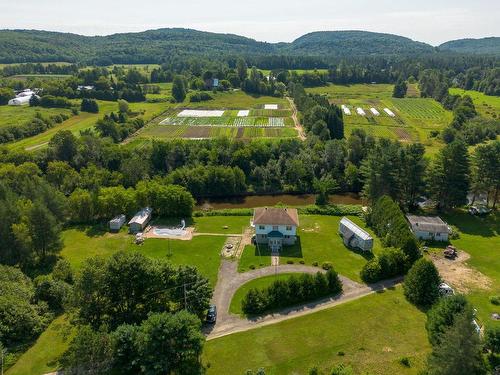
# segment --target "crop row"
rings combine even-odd
[[[281,127],[285,126],[285,119],[280,117],[208,117],[204,118],[198,117],[168,117],[161,121],[159,125],[176,125],[199,126],[227,126],[250,127]]]

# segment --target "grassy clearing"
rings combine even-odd
[[[460,95],[462,96],[467,95],[471,97],[473,101],[477,111],[483,116],[489,118],[500,118],[500,97],[486,95],[477,91],[469,90],[465,90],[454,88],[452,88],[448,91],[453,95]]]
[[[345,247],[341,238],[338,233],[338,228],[341,217],[312,215],[301,215],[298,231],[299,240],[296,245],[284,247],[280,255],[280,263],[285,264],[289,262],[296,264],[302,261],[307,265],[313,265],[316,261],[320,267],[323,262],[331,262],[337,272],[356,281],[360,281],[359,273],[364,264],[372,255],[355,252]],[[271,264],[271,255],[268,247],[260,245],[258,247],[251,245],[245,248],[238,267],[239,272],[245,272],[253,267],[257,268]],[[364,224],[357,216],[349,218],[367,230],[375,240],[373,253],[378,254],[382,248],[380,241]]]
[[[392,97],[393,85],[390,84],[364,84],[342,85],[329,84],[328,86],[309,88],[306,89],[307,92],[318,94],[326,94],[331,100],[346,99],[359,99],[364,101],[373,100],[379,100]]]
[[[29,121],[34,118],[37,113],[39,113],[45,117],[49,117],[54,116],[60,114],[64,114],[71,115],[71,111],[69,109],[51,108],[34,107],[26,106],[10,106],[6,105],[4,106],[0,106],[0,127],[20,125],[25,123]]]
[[[267,96],[252,96],[240,90],[236,91],[218,92],[212,95],[214,100],[196,103],[190,103],[186,101],[180,105],[184,107],[192,109],[200,108],[207,109],[224,109],[229,110],[257,108],[265,104],[277,104],[282,108],[289,109],[289,104],[286,99]]]
[[[472,216],[464,212],[456,212],[451,215],[446,215],[442,218],[452,225],[457,227],[460,232],[460,238],[451,241],[458,249],[463,250],[470,254],[472,258],[467,261],[467,264],[489,277],[492,281],[490,290],[471,290],[468,296],[478,310],[478,314],[483,323],[494,324],[500,325],[500,322],[493,322],[490,318],[491,314],[500,312],[500,308],[490,303],[489,296],[500,295],[500,214],[496,213],[485,218],[480,218]]]
[[[236,292],[232,298],[229,311],[234,314],[240,315],[244,315],[242,309],[241,304],[243,299],[249,290],[254,288],[261,289],[265,288],[269,286],[276,280],[285,280],[295,274],[289,273],[287,274],[280,274],[269,276],[264,277],[252,280],[241,286]]]
[[[93,256],[101,256],[108,257],[118,251],[132,252],[136,251],[155,259],[165,259],[176,265],[193,265],[215,285],[220,261],[220,252],[226,240],[224,236],[198,236],[189,241],[154,239],[147,239],[142,246],[135,245],[133,237],[124,231],[116,234],[111,234],[94,227],[77,227],[64,231],[62,236],[64,244],[61,256],[68,259],[74,269],[79,269],[85,260]]]
[[[425,357],[430,350],[425,329],[425,315],[406,301],[400,287],[386,292],[371,295],[333,308],[265,327],[231,335],[206,342],[203,358],[205,364],[210,364],[207,374],[243,374],[248,369],[256,370],[262,366],[269,375],[288,374],[304,374],[313,366],[318,366],[326,371],[338,363],[350,364],[358,374],[365,371],[371,374],[416,374],[422,369]],[[403,356],[410,358],[411,368],[406,368],[398,363],[398,359]],[[340,351],[345,355],[339,356]]]
[[[58,363],[59,358],[67,348],[74,334],[74,330],[70,324],[67,317],[63,315],[55,319],[49,326],[40,336],[32,347],[21,356],[14,366],[11,367],[6,373],[6,375],[19,375],[34,374],[38,375],[53,371],[59,368]]]
[[[194,221],[195,231],[199,233],[207,233],[230,234],[241,234],[245,228],[249,227],[251,216],[208,216],[206,217],[197,217],[193,219]]]

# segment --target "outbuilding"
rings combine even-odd
[[[129,226],[129,232],[132,233],[138,233],[143,231],[151,219],[152,217],[152,209],[148,207],[146,207],[137,212],[135,216],[130,220],[128,224]]]
[[[339,232],[343,239],[345,246],[352,248],[358,249],[364,251],[372,251],[373,245],[373,239],[368,232],[361,228],[353,222],[344,216],[339,223]]]
[[[114,232],[118,232],[126,222],[126,216],[123,214],[122,214],[115,217],[109,221],[109,227],[110,231]]]
[[[441,241],[446,242],[448,241],[451,230],[447,223],[443,221],[440,217],[407,215],[407,219],[410,225],[410,227],[416,238],[420,240],[424,240]]]

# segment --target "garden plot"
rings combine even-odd
[[[183,110],[176,116],[179,117],[222,117],[224,113],[224,110]]]
[[[273,117],[268,119],[268,125],[272,127],[281,127],[285,126],[284,119],[282,118],[277,118]]]
[[[237,117],[248,117],[250,112],[249,110],[240,110],[237,115]]]

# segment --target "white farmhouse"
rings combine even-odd
[[[353,222],[344,216],[339,223],[339,232],[343,239],[345,245],[350,248],[355,248],[359,249],[363,251],[372,251],[373,245],[373,239],[370,234],[361,228]]]
[[[421,240],[425,240],[442,241],[447,242],[451,231],[450,227],[439,217],[438,217],[408,215],[407,214],[407,219],[410,225],[412,231],[417,239]]]
[[[255,227],[256,235],[255,239],[258,244],[265,244],[269,246],[273,252],[281,249],[283,245],[291,245],[295,244],[297,238],[296,233],[297,228],[299,225],[298,213],[296,209],[288,208],[266,208],[258,208],[254,209],[253,224]]]
[[[136,214],[128,223],[129,227],[129,232],[131,233],[135,233],[142,232],[152,218],[152,209],[148,207],[147,207],[145,208],[144,208],[138,212]]]

